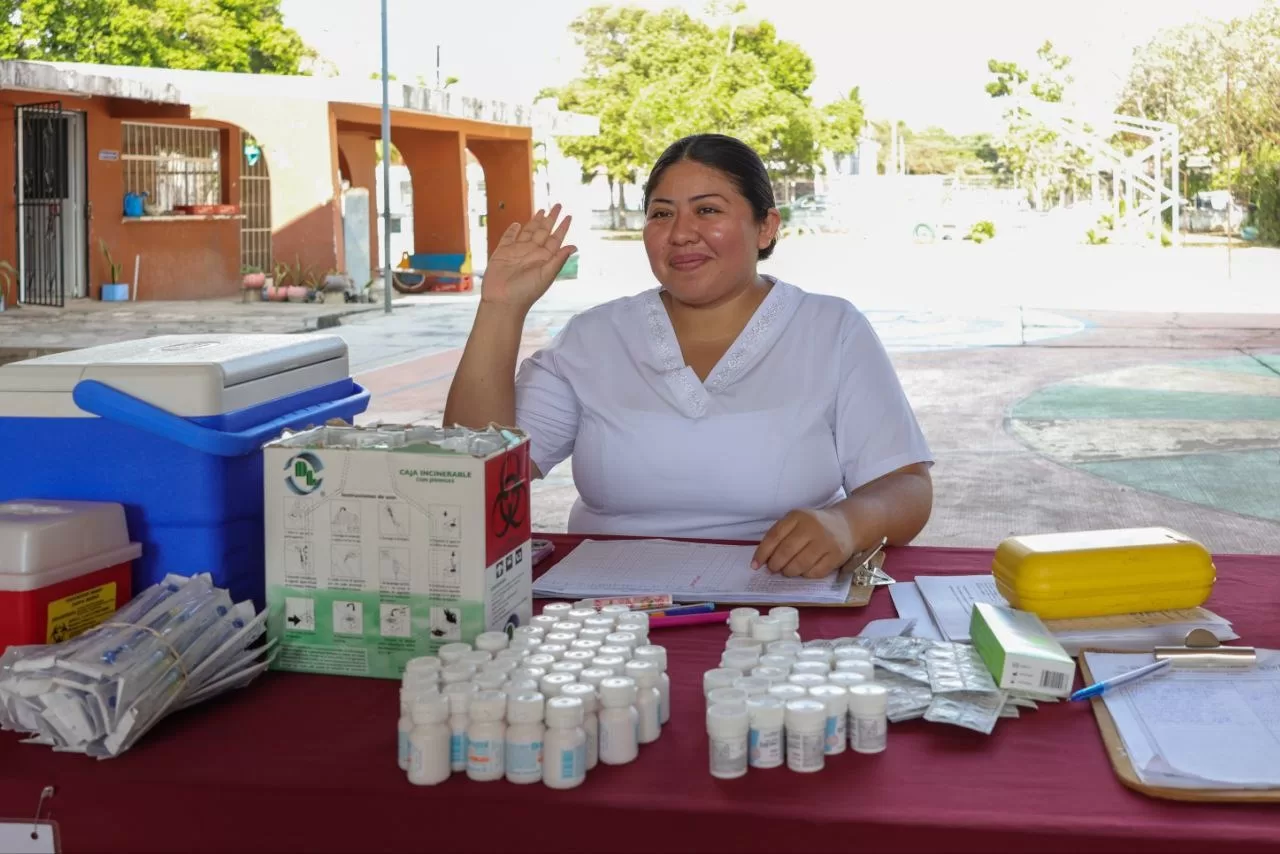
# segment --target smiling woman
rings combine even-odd
[[[757,540],[756,565],[789,575],[823,576],[837,569],[855,552],[881,542],[906,543],[924,527],[932,506],[931,453],[880,341],[864,316],[844,299],[812,294],[758,272],[756,263],[773,252],[780,220],[763,162],[748,146],[730,137],[707,134],[680,139],[659,158],[645,186],[645,249],[659,287],[601,305],[572,318],[551,344],[515,368],[524,318],[575,248],[564,244],[571,218],[560,219],[559,206],[505,232],[489,263],[476,321],[451,388],[444,421],[458,424],[515,423],[529,434],[533,463],[544,474],[572,454],[579,497],[568,524],[574,533]]]

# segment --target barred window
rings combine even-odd
[[[221,176],[220,155],[221,131],[215,128],[124,122],[122,159],[124,163],[126,192],[147,193],[147,203],[166,213],[179,206],[221,204]]]

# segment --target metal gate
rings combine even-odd
[[[63,201],[69,197],[68,154],[68,122],[63,113],[60,101],[18,106],[15,110],[17,224],[18,240],[19,300],[27,304],[62,307],[65,300],[63,221]]]
[[[270,196],[270,178],[265,156],[254,139],[241,131],[242,160],[240,182],[241,232],[241,263],[243,268],[256,268],[269,275],[273,272]]]

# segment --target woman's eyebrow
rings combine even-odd
[[[720,193],[705,193],[690,197],[689,201],[698,201],[706,199],[715,198],[726,200]],[[664,198],[652,198],[649,203],[656,203],[675,204],[672,200]]]

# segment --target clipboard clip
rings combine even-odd
[[[31,834],[33,839],[37,838],[37,830],[40,823],[46,800],[52,798],[55,793],[55,788],[51,785],[45,785],[41,792],[33,821]]]
[[[1183,646],[1158,646],[1154,648],[1155,660],[1171,660],[1174,668],[1201,669],[1221,669],[1238,670],[1249,669],[1255,666],[1257,659],[1255,647],[1225,646],[1208,629],[1196,628],[1187,633]]]
[[[884,561],[883,549],[887,543],[887,538],[883,538],[880,543],[868,550],[853,556],[848,565],[852,566],[853,576],[853,586],[865,587],[882,585],[895,583],[895,579],[887,575],[882,568]]]

